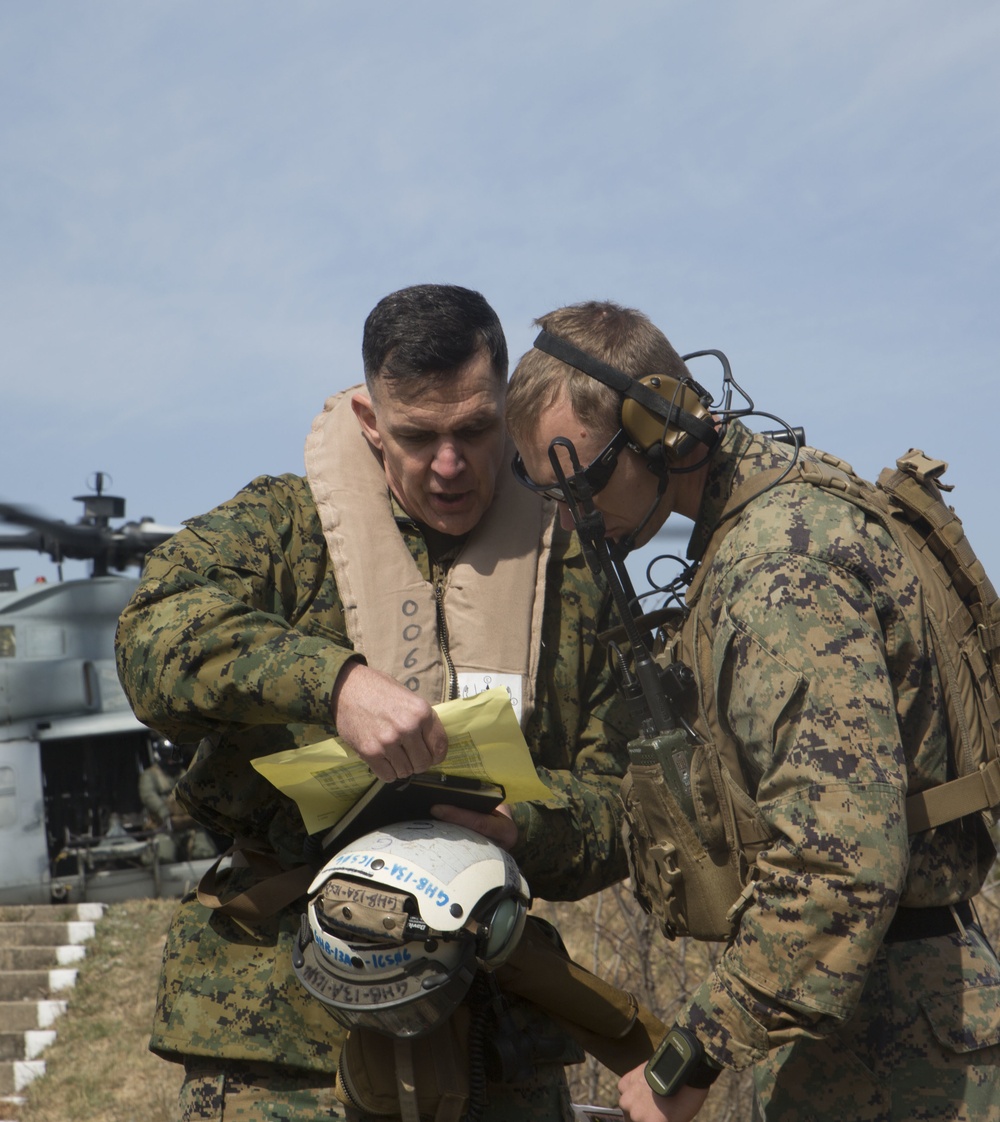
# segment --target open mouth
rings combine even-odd
[[[460,506],[467,498],[469,493],[465,491],[458,493],[435,493],[432,495],[433,501],[443,506]]]

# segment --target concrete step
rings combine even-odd
[[[56,1038],[55,1030],[36,1030],[21,1032],[0,1032],[0,1061],[35,1060]]]
[[[45,1060],[25,1060],[23,1061],[13,1061],[0,1063],[0,1096],[16,1096],[22,1091],[36,1078],[45,1074]]]
[[[52,994],[71,988],[76,982],[77,970],[69,968],[56,968],[48,970],[36,970],[10,971],[0,975],[0,1002],[19,1001],[43,1001]]]
[[[96,922],[102,917],[105,905],[97,903],[67,904],[0,905],[0,923],[57,922],[85,921]]]
[[[5,1032],[21,1032],[39,1029],[48,1029],[66,1009],[68,1003],[64,1000],[52,1000],[30,1001],[19,1000],[0,1003],[0,1025]]]
[[[0,947],[51,947],[83,944],[94,936],[95,923],[91,921],[45,922],[41,921],[19,922],[0,922]]]
[[[85,957],[86,949],[84,945],[32,946],[19,946],[8,947],[0,946],[0,972],[13,971],[40,970],[77,964]]]

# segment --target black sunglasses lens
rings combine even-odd
[[[528,474],[522,458],[518,452],[512,463],[513,472],[518,482],[533,492],[538,494],[547,499],[557,502],[564,502],[565,500],[561,487],[552,485],[541,485],[534,482]]]

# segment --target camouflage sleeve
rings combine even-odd
[[[140,585],[121,616],[116,641],[119,677],[138,718],[176,741],[192,742],[212,732],[239,727],[300,722],[330,726],[329,696],[339,670],[352,655],[342,634],[306,634],[295,626],[305,604],[313,603],[324,586],[324,549],[311,506],[306,505],[305,483],[295,477],[256,479],[232,500],[194,521],[149,556]]]
[[[700,987],[681,1021],[695,1031],[718,1060],[739,1070],[764,1058],[768,1050],[799,1036],[818,1036],[851,1015],[904,886],[909,851],[905,819],[906,768],[882,634],[870,586],[844,569],[807,557],[770,553],[743,560],[724,577],[718,599],[724,604],[713,647],[721,717],[742,745],[749,778],[757,782],[757,801],[778,839],[759,859],[759,877],[735,938],[711,977]]]
[[[628,763],[627,744],[631,737],[627,714],[607,667],[606,653],[596,636],[610,625],[610,602],[603,589],[595,586],[577,546],[550,568],[550,598],[543,627],[544,655],[535,717],[525,732],[540,776],[553,793],[550,803],[515,804],[514,817],[520,832],[514,853],[535,896],[549,900],[579,899],[627,877],[627,863],[621,840],[622,811],[618,791]]]

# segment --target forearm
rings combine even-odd
[[[629,874],[621,835],[621,806],[618,796],[620,780],[617,776],[580,776],[568,771],[556,771],[540,768],[539,775],[552,791],[552,802],[514,804],[512,811],[518,830],[518,841],[512,851],[534,894],[541,898],[552,900],[580,899],[624,879]]]

